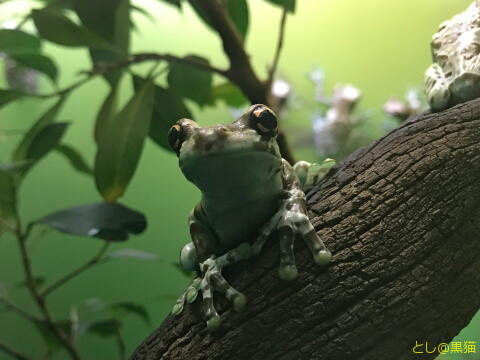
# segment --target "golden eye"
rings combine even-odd
[[[277,132],[278,125],[276,115],[267,107],[263,105],[258,105],[250,114],[250,121],[251,127],[257,131],[260,135],[268,137],[272,137],[276,136]]]
[[[180,150],[182,144],[184,140],[184,134],[182,128],[179,124],[174,124],[170,129],[168,133],[168,140],[169,144],[174,151],[178,154]]]

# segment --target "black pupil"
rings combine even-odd
[[[260,123],[265,127],[272,130],[276,128],[277,127],[277,123],[275,115],[273,115],[270,111],[266,110],[264,110],[260,115],[258,121]]]

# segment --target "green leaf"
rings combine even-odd
[[[145,17],[153,24],[157,23],[156,22],[156,20],[154,16],[145,9],[144,8],[139,6],[131,5],[131,9],[137,12]]]
[[[14,101],[27,95],[27,94],[23,92],[18,90],[0,89],[0,107],[1,107],[12,101]]]
[[[108,136],[108,131],[113,117],[115,113],[117,94],[117,87],[113,87],[105,99],[97,115],[95,124],[94,135],[95,140],[98,145],[102,137]]]
[[[49,226],[61,232],[75,235],[99,238],[108,241],[123,241],[127,240],[130,234],[138,234],[142,232],[146,229],[147,223],[145,216],[141,213],[117,203],[111,203],[101,202],[73,207],[53,213],[35,221]]]
[[[296,12],[295,11],[296,5],[296,0],[265,0],[275,5],[283,7],[288,11],[292,13]]]
[[[246,0],[229,0],[227,3],[228,11],[231,18],[237,29],[241,35],[244,40],[247,34],[249,22],[249,12],[248,5]]]
[[[242,39],[245,39],[248,28],[249,20],[249,16],[248,5],[246,0],[226,0],[227,8],[229,15],[237,29]],[[215,32],[217,32],[212,24],[209,16],[198,3],[198,0],[190,0],[189,3],[197,14],[200,19],[211,29]]]
[[[150,325],[150,317],[144,305],[132,302],[120,302],[109,305],[109,308],[116,313],[121,316],[125,313],[130,313],[136,315],[142,319],[146,324],[146,325]]]
[[[76,24],[64,15],[56,11],[45,9],[40,10],[32,10],[32,17],[35,25],[39,33],[43,38],[60,45],[72,47],[77,47],[86,46],[97,49],[108,49],[116,51],[114,47],[106,41],[91,31],[80,25]]]
[[[167,135],[170,128],[176,121],[182,118],[191,118],[192,116],[189,110],[178,96],[168,89],[155,85],[154,96],[154,103],[149,132],[149,136],[156,144],[169,151],[173,152],[168,142]],[[144,80],[139,77],[134,77],[134,84],[135,88],[138,88]]]
[[[4,231],[13,229],[15,225],[15,221],[14,216],[17,210],[17,200],[16,187],[14,175],[10,172],[4,169],[0,169],[0,236]]]
[[[149,260],[156,261],[161,260],[159,256],[155,254],[135,249],[123,248],[111,252],[107,254],[107,257],[112,258],[131,258],[143,260]]]
[[[33,140],[40,132],[44,127],[54,122],[58,113],[62,106],[66,98],[65,96],[62,96],[55,104],[40,117],[28,131],[24,136],[14,152],[13,157],[13,161],[20,161],[27,160],[27,151],[31,144]]]
[[[83,25],[93,33],[106,40],[115,47],[116,51],[101,49],[90,49],[90,54],[93,62],[110,62],[128,56],[130,33],[130,27],[127,25],[130,21],[130,10],[131,8],[129,0],[73,0],[74,8]],[[105,77],[111,86],[115,86],[120,79],[122,70],[107,73]]]
[[[131,99],[110,124],[107,136],[100,137],[98,147],[95,163],[94,171],[97,188],[106,201],[114,201],[123,194],[131,179],[136,169],[141,154],[143,149],[145,139],[149,131],[153,106],[153,94],[154,88],[152,80],[146,80],[135,93]]]
[[[4,29],[0,29],[0,52],[4,52],[10,55],[27,53],[29,54],[38,53],[41,49],[41,42],[39,38],[19,30]]]
[[[195,102],[201,106],[208,104],[211,100],[212,79],[212,75],[209,71],[200,70],[188,64],[179,62],[175,62],[170,65],[170,70],[167,79],[170,89],[178,95],[178,96],[187,98]],[[203,58],[195,56],[187,56],[186,59],[190,59],[198,62],[202,62],[208,64],[207,60]]]
[[[212,92],[214,98],[224,101],[227,105],[233,107],[238,108],[242,106],[247,103],[248,103],[248,99],[244,95],[242,91],[236,86],[229,82],[225,82],[227,83],[220,84],[214,87]]]
[[[40,159],[53,149],[57,147],[67,128],[69,124],[62,122],[48,125],[41,129],[37,135],[33,138],[31,143],[26,152],[26,157],[28,160],[37,161]]]
[[[66,157],[69,161],[73,168],[85,174],[90,175],[94,174],[91,168],[85,161],[80,153],[72,147],[64,144],[61,144],[56,147],[56,150]]]
[[[46,56],[39,54],[17,54],[15,55],[11,55],[14,60],[22,65],[27,67],[38,71],[44,74],[50,78],[54,83],[57,79],[58,71],[56,65],[51,59]]]
[[[106,338],[114,336],[120,331],[122,324],[119,319],[109,319],[95,322],[88,325],[87,332],[89,332]]]

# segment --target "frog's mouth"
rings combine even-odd
[[[281,157],[278,155],[269,151],[261,151],[253,149],[244,149],[240,151],[234,151],[230,149],[229,151],[217,152],[211,152],[201,155],[180,157],[180,167],[186,178],[197,186],[203,193],[223,193],[240,189],[251,187],[253,182],[263,182],[268,181],[280,171],[281,165]]]

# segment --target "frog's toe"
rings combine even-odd
[[[231,286],[224,278],[221,274],[212,274],[212,287],[217,291],[225,296],[233,305],[235,311],[239,312],[243,310],[245,306],[247,301],[245,296],[240,292]]]
[[[326,250],[321,250],[319,251],[313,255],[315,263],[319,265],[325,265],[329,263],[332,257],[332,255],[330,251]]]
[[[296,234],[292,228],[292,227],[288,226],[283,226],[278,230],[280,246],[280,265],[278,274],[281,279],[286,280],[292,280],[296,278],[298,274],[297,269],[295,265],[295,260],[293,248]]]
[[[207,319],[207,329],[212,332],[217,330],[221,325],[221,320],[219,316],[217,315]]]
[[[176,316],[181,314],[184,308],[184,303],[183,300],[180,304],[180,302],[178,302],[173,306],[172,310],[172,314]]]
[[[294,279],[298,276],[298,272],[297,268],[293,265],[287,265],[285,266],[280,266],[278,273],[280,278],[283,280],[289,281]]]

